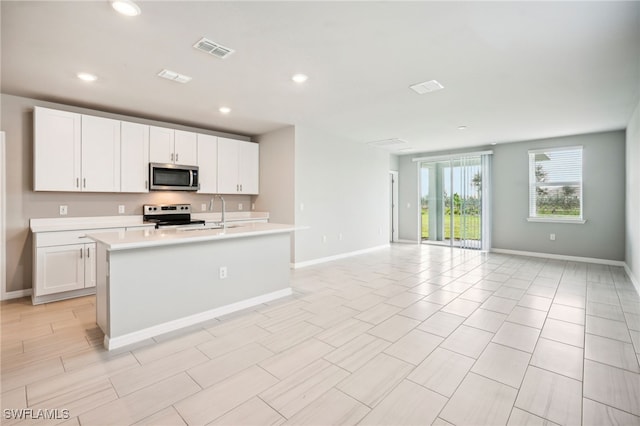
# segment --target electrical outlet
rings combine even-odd
[[[239,203],[238,206],[238,210],[241,211],[243,210],[243,203]]]
[[[551,241],[555,241],[556,239],[556,234],[552,233],[549,236],[549,237]]]
[[[62,215],[67,215],[68,211],[68,206],[66,205],[60,205],[59,208],[59,214]]]
[[[228,271],[226,266],[223,266],[219,268],[219,278],[222,279],[226,279],[228,275]]]
[[[327,237],[328,236],[324,235],[322,237],[322,242],[325,243],[327,242]]]
[[[202,203],[201,206],[201,211],[206,211],[207,207],[206,203]]]
[[[252,205],[251,210],[255,211],[255,203],[252,203]]]
[[[304,203],[300,203],[300,211],[304,211]]]
[[[118,208],[118,213],[120,214],[124,214],[125,212],[125,205],[119,205]]]
[[[343,239],[343,234],[341,233],[339,233],[339,237],[338,235],[340,241],[344,240]]]

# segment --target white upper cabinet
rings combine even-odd
[[[259,145],[255,143],[240,141],[219,137],[218,140],[218,192],[224,194],[245,194],[254,195],[259,193]]]
[[[197,165],[197,156],[198,152],[197,147],[197,133],[178,130],[175,130],[174,157],[174,163],[184,165]]]
[[[252,194],[257,195],[259,192],[259,146],[257,143],[241,142],[239,157],[239,180],[241,187],[241,193],[246,194]]]
[[[101,192],[120,192],[120,121],[98,117],[82,115],[82,161],[81,165],[82,173],[82,191]]]
[[[150,142],[149,161],[156,163],[163,163],[187,165],[197,165],[197,140],[196,133],[153,126],[150,126]]]
[[[153,126],[149,126],[149,161],[155,163],[174,163],[174,141],[175,133],[174,129]]]
[[[34,110],[34,191],[71,191],[116,192],[120,191],[120,121],[37,107]]]
[[[52,110],[47,108],[35,107],[34,112],[34,191],[80,191],[81,165],[81,114]]]
[[[149,126],[141,124],[122,121],[121,126],[121,192],[148,192],[149,160]]]
[[[217,159],[218,155],[218,137],[209,135],[199,134],[197,136],[197,154],[199,173],[200,193],[214,194],[218,192],[218,176],[217,167],[218,163]]]

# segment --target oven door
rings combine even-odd
[[[196,191],[199,189],[198,178],[198,166],[187,166],[170,164],[154,163],[150,163],[149,167],[150,181],[150,190],[169,190]]]

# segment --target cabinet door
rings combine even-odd
[[[149,126],[149,161],[156,163],[174,163],[174,130],[172,129],[153,126]]]
[[[176,130],[175,133],[174,154],[175,152],[174,161],[175,164],[186,165],[190,165],[192,166],[197,165],[197,137],[196,133]]]
[[[240,193],[239,180],[238,181],[239,171],[239,157],[240,141],[219,137],[218,142],[218,192],[222,194],[233,194]]]
[[[120,121],[98,117],[82,115],[82,190],[96,192],[120,192]]]
[[[84,288],[85,278],[84,272],[85,244],[76,244],[72,245],[37,248],[37,270],[35,295],[38,296]]]
[[[198,151],[197,155],[199,172],[200,193],[214,194],[218,192],[217,179],[217,137],[209,135],[197,134],[197,145]]]
[[[36,107],[34,111],[34,191],[80,191],[81,165],[81,115],[79,114]]]
[[[240,144],[239,167],[239,180],[241,193],[255,195],[259,193],[259,147],[258,143],[242,142]]]
[[[121,192],[148,192],[149,160],[149,126],[141,124],[126,122],[121,122],[121,158],[120,162],[121,176]]]
[[[89,244],[84,244],[84,287],[87,288],[96,286],[96,276],[97,278],[96,269],[97,264],[96,259],[96,243],[91,243]]]

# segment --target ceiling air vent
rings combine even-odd
[[[158,73],[158,76],[166,79],[180,83],[185,83],[189,82],[192,78],[188,76],[169,70],[165,69],[164,69]]]
[[[224,59],[236,51],[232,49],[224,46],[205,38],[200,39],[193,47],[199,50],[219,58]]]
[[[445,87],[436,80],[431,80],[424,82],[415,84],[409,87],[414,91],[419,94],[423,94],[433,92],[440,90]]]
[[[374,147],[390,150],[392,151],[401,150],[404,148],[408,148],[408,143],[404,140],[397,138],[391,138],[393,139],[388,139],[370,142],[367,143],[367,145]]]

